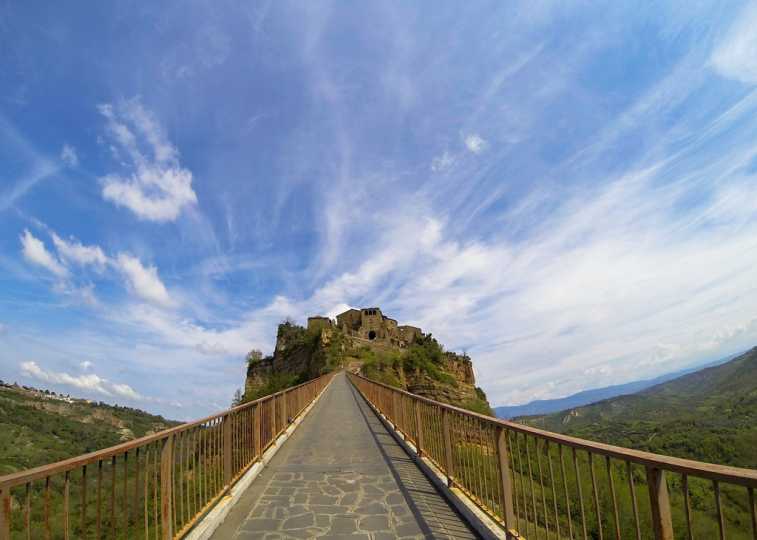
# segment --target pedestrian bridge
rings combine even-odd
[[[412,538],[553,538],[557,539],[620,538],[757,538],[757,511],[754,493],[757,483],[757,471],[709,464],[643,452],[577,439],[483,416],[433,401],[350,374],[338,372],[206,418],[107,449],[0,478],[0,539],[75,538],[155,539]]]

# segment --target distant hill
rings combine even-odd
[[[525,417],[519,420],[531,425],[588,439],[659,453],[711,462],[757,469],[757,346],[749,351],[725,363],[691,373],[633,394],[607,399],[593,404],[546,415]]]
[[[0,475],[57,461],[81,454],[101,449],[179,424],[137,409],[115,406],[78,399],[44,390],[7,384],[0,382]]]
[[[497,417],[504,419],[509,419],[521,416],[544,415],[586,405],[603,400],[623,395],[633,394],[654,386],[707,367],[718,365],[734,358],[739,355],[732,355],[722,359],[702,365],[662,375],[655,378],[641,380],[582,391],[563,398],[537,400],[521,405],[495,407],[494,411]]]

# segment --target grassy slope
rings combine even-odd
[[[111,446],[132,438],[143,436],[149,432],[164,429],[177,423],[135,409],[75,401],[71,403],[39,396],[32,392],[17,388],[0,387],[0,475],[48,463]]]
[[[757,469],[757,347],[727,363],[699,371],[662,384],[636,394],[609,399],[591,405],[540,417],[528,417],[521,419],[532,425],[589,439],[681,457]]]

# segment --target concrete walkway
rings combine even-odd
[[[364,539],[424,538],[469,539],[477,537],[404,452],[344,375],[339,374],[307,417],[235,506],[213,536],[214,540],[239,539],[337,538]]]

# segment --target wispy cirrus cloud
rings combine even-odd
[[[20,237],[23,256],[30,262],[36,265],[44,268],[56,276],[62,278],[67,277],[69,273],[66,267],[56,258],[49,252],[42,241],[34,236],[28,229],[25,229]]]
[[[757,84],[757,33],[753,30],[757,24],[757,5],[750,1],[743,7],[722,41],[714,50],[711,58],[711,62],[717,72],[725,77],[750,84]]]
[[[111,148],[115,155],[130,162],[125,173],[111,173],[101,178],[103,197],[116,205],[128,208],[140,219],[159,222],[175,221],[183,210],[197,203],[197,197],[192,185],[192,172],[180,165],[178,151],[166,137],[163,129],[152,114],[144,108],[137,98],[115,104],[103,104],[97,108],[106,121],[108,135],[113,144]]]
[[[114,261],[115,266],[121,271],[126,278],[131,288],[136,295],[142,299],[151,303],[164,307],[171,307],[175,305],[175,301],[170,297],[166,288],[159,276],[156,266],[146,266],[137,258],[125,253],[119,253]]]

